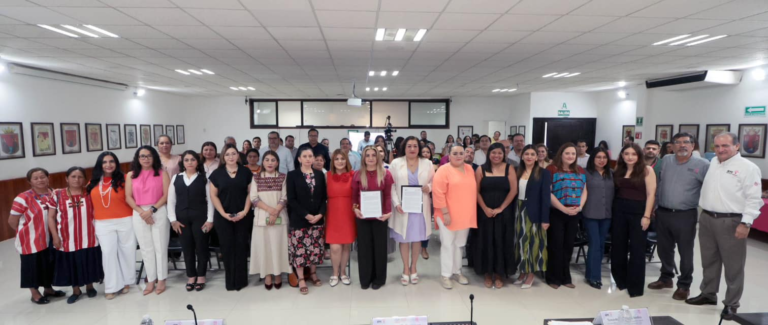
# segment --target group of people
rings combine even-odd
[[[440,236],[440,284],[447,289],[470,282],[461,272],[463,247],[471,266],[489,288],[503,288],[507,278],[518,274],[512,283],[530,289],[538,272],[552,289],[576,287],[569,272],[576,235],[583,229],[589,239],[585,278],[588,285],[601,289],[601,266],[609,231],[611,272],[618,288],[633,297],[644,295],[646,235],[652,223],[658,235],[658,253],[662,263],[662,277],[647,287],[654,290],[672,287],[675,245],[681,256],[680,275],[673,298],[697,305],[714,304],[723,265],[728,286],[724,314],[735,313],[742,290],[746,247],[745,239],[761,205],[760,169],[738,154],[738,136],[726,132],[714,138],[717,157],[711,162],[692,156],[695,139],[688,133],[675,134],[669,154],[660,160],[661,145],[652,139],[642,148],[633,143],[625,143],[613,169],[607,143],[602,142],[588,154],[586,140],[563,144],[551,158],[547,146],[526,144],[524,135],[518,133],[505,140],[487,136],[448,138],[440,159],[434,159],[434,145],[422,131],[421,137],[398,138],[392,151],[367,131],[356,151],[346,137],[332,153],[319,139],[318,130],[310,129],[307,143],[293,149],[293,136],[286,137],[284,147],[278,131],[268,133],[268,146],[261,148],[261,138],[246,142],[240,151],[233,137],[227,137],[220,152],[214,142],[204,142],[199,153],[191,150],[173,156],[171,137],[161,135],[156,148],[144,145],[136,150],[128,173],[124,175],[114,152],[100,153],[89,181],[83,168],[73,167],[67,171],[67,188],[53,190],[48,187],[47,170],[33,167],[26,176],[32,188],[15,198],[9,224],[17,231],[16,246],[21,256],[21,287],[30,289],[33,303],[44,304],[66,293],[53,290],[52,286],[73,286],[69,304],[81,297],[83,285],[89,298],[97,295],[92,283],[104,280],[107,300],[128,292],[136,279],[135,256],[137,242],[146,271],[144,295],[166,291],[169,236],[179,236],[186,265],[187,291],[204,290],[211,243],[221,248],[226,290],[240,290],[248,285],[248,274],[259,274],[267,290],[282,288],[283,274],[295,274],[301,295],[322,284],[315,271],[329,249],[333,273],[328,282],[332,286],[353,282],[346,270],[352,243],[358,244],[358,280],[363,289],[378,289],[386,283],[387,242],[393,240],[398,244],[403,264],[401,285],[419,284],[418,257],[429,258],[425,248],[434,225]],[[705,209],[698,222],[704,272],[700,296],[688,299],[692,277],[697,205]],[[403,187],[419,187],[423,209],[403,211]],[[361,193],[380,195],[381,216],[365,216],[361,209]]]

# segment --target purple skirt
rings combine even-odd
[[[423,214],[421,213],[408,213],[408,217],[406,234],[405,239],[398,233],[394,230],[390,228],[390,237],[394,239],[397,243],[408,243],[419,242],[423,241],[427,239],[426,232],[426,226]]]

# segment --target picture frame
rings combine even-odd
[[[517,133],[518,133],[518,127],[516,126],[510,126],[510,128],[509,135],[511,136]]]
[[[469,136],[471,138],[473,134],[473,126],[463,125],[459,125],[457,128],[457,132],[458,136],[462,138],[462,142],[465,136]]]
[[[184,125],[176,125],[176,144],[185,144],[185,129]]]
[[[138,146],[138,138],[137,125],[135,124],[124,124],[125,141],[125,145],[126,149],[133,148],[137,148]]]
[[[694,136],[694,142],[697,142],[699,138],[699,125],[697,124],[679,124],[678,129],[678,133],[686,132]]]
[[[160,135],[164,134],[164,129],[163,125],[154,124],[153,127],[153,142],[155,146],[157,146],[159,137]]]
[[[79,123],[60,123],[60,127],[62,146],[62,153],[67,154],[82,153],[81,142],[81,129]]]
[[[140,134],[139,132],[140,145],[142,146],[151,146],[152,144],[152,130],[151,125],[140,124],[139,128]]]
[[[0,122],[0,160],[25,158],[25,151],[23,135],[23,126],[21,122]]]
[[[106,128],[107,148],[109,150],[113,150],[122,149],[122,137],[121,135],[120,124],[106,124]]]
[[[623,148],[624,138],[629,137],[635,138],[635,125],[623,125],[622,128],[622,134],[621,139],[619,143],[622,143]]]
[[[85,123],[86,135],[86,148],[88,152],[99,151],[103,151],[103,146],[102,127],[101,123]]]
[[[662,144],[665,142],[670,142],[672,141],[672,137],[674,134],[673,130],[674,126],[670,124],[671,125],[656,125],[656,135],[655,140]]]
[[[175,129],[174,125],[166,125],[165,128],[165,135],[166,135],[171,138],[171,143],[174,144],[176,143],[175,138]]]
[[[742,157],[757,158],[765,158],[766,140],[766,131],[768,131],[768,124],[739,124],[738,134],[740,141],[740,152]]]
[[[54,125],[53,123],[48,123],[32,122],[31,125],[32,146],[33,150],[33,157],[56,155],[56,147]]]
[[[525,139],[525,135],[526,127],[527,126],[521,125],[519,126],[518,127],[517,133],[519,133],[523,135]]]
[[[714,152],[714,137],[723,132],[730,132],[730,124],[707,124],[705,130],[706,134],[705,149],[704,153]]]

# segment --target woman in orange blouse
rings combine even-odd
[[[442,246],[440,255],[441,263],[441,283],[444,288],[451,289],[452,285],[451,279],[455,280],[460,284],[465,285],[469,284],[469,280],[461,274],[462,258],[461,247],[465,247],[470,228],[477,228],[477,185],[473,167],[464,163],[464,149],[460,146],[454,146],[450,152],[449,164],[441,166],[435,174],[432,185],[434,212]]]

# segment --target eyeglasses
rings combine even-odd
[[[678,145],[685,144],[690,144],[693,142],[689,140],[681,140],[683,141],[677,140],[679,141],[674,141],[674,144]]]
[[[140,155],[139,158],[141,160],[150,159],[153,157],[150,155]]]

